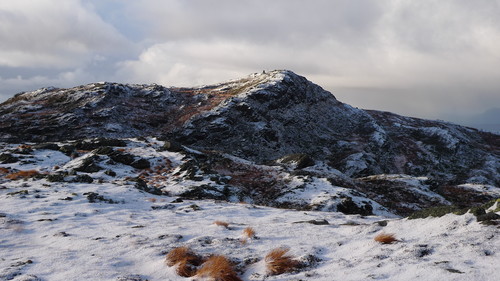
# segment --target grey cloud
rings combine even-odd
[[[391,37],[392,43],[396,43],[402,46],[414,49],[420,52],[443,55],[447,53],[453,53],[465,51],[472,49],[477,49],[477,40],[482,40],[481,36],[484,31],[491,28],[498,30],[500,23],[498,16],[500,9],[498,2],[492,1],[431,1],[425,0],[423,1],[407,1],[395,2],[390,12],[387,13],[384,24],[384,29],[387,30],[387,36]]]
[[[244,40],[258,43],[272,41],[282,42],[299,41],[309,44],[314,44],[314,40],[330,37],[346,40],[361,40],[370,35],[370,31],[383,14],[383,8],[375,1],[354,1],[350,0],[334,1],[323,0],[310,2],[294,0],[282,1],[231,1],[227,0],[217,1],[172,1],[145,0],[133,2],[132,7],[142,15],[145,20],[152,22],[152,35],[161,40],[168,40],[195,39],[199,40],[229,38],[235,40]]]
[[[371,1],[350,0],[328,1],[324,0],[312,1],[286,0],[265,1],[195,0],[132,0],[112,1],[92,0],[84,1],[67,1],[85,16],[79,22],[72,19],[75,12],[58,8],[59,14],[67,14],[51,20],[68,28],[50,30],[50,25],[40,25],[40,33],[46,32],[55,49],[43,44],[36,46],[24,46],[19,36],[10,37],[0,31],[0,52],[18,47],[29,59],[42,60],[31,69],[52,69],[47,76],[10,67],[0,59],[0,76],[11,85],[23,85],[17,79],[20,74],[29,86],[38,80],[69,86],[73,83],[113,80],[118,82],[157,83],[180,86],[210,83],[235,78],[266,69],[291,69],[330,90],[340,99],[360,107],[393,111],[403,114],[435,118],[445,111],[481,112],[500,103],[500,82],[496,74],[500,68],[500,2],[485,0],[401,1],[393,0]],[[29,34],[34,33],[34,21],[30,20],[24,25],[19,21],[10,19],[22,26],[6,29]],[[19,66],[29,68],[25,59],[19,58]],[[0,13],[0,22],[10,16]],[[40,0],[47,5],[50,0]]]
[[[0,56],[0,65],[16,67],[54,67],[59,68],[76,67],[94,58],[96,54],[115,52],[115,46],[124,46],[128,41],[111,26],[102,21],[99,17],[83,8],[79,1],[72,0],[62,1],[52,1],[46,0],[32,1],[18,0],[5,2],[1,5],[0,20]]]

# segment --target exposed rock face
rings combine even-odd
[[[173,137],[185,144],[198,148],[209,148],[225,151],[238,156],[260,162],[277,159],[285,155],[297,153],[305,153],[318,157],[332,154],[336,149],[337,142],[352,136],[362,127],[371,127],[372,118],[365,111],[356,109],[340,102],[330,93],[302,77],[290,72],[275,72],[268,74],[268,82],[258,84],[248,90],[226,100],[220,105],[209,112],[196,116],[182,127],[174,131]]]
[[[161,86],[153,85],[123,85],[111,83],[98,83],[67,89],[46,88],[33,92],[19,94],[3,103],[0,110],[1,115],[0,126],[2,133],[0,140],[9,141],[56,141],[94,137],[126,137],[157,134],[163,127],[176,126],[179,117],[183,117],[180,108],[198,102],[199,97],[195,95],[175,95],[169,90]]]
[[[363,177],[376,174],[407,174],[417,176],[430,176],[441,184],[455,185],[467,182],[500,186],[500,136],[448,123],[400,116],[385,112],[360,110],[339,102],[333,95],[304,78],[289,71],[274,71],[263,74],[255,74],[243,79],[200,88],[167,88],[156,85],[123,85],[111,83],[99,83],[67,89],[46,88],[34,92],[18,94],[0,106],[0,141],[56,141],[94,137],[133,137],[149,135],[160,136],[175,143],[201,150],[217,150],[263,164],[272,162],[287,155],[302,154],[310,156],[313,161],[323,162],[351,177]]]

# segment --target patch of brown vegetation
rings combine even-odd
[[[196,271],[196,267],[202,263],[202,258],[197,255],[191,251],[188,247],[178,247],[170,251],[166,256],[165,261],[168,266],[177,266],[176,271],[178,275],[185,277],[190,277],[194,275]]]
[[[254,229],[250,227],[248,227],[243,230],[243,236],[246,238],[251,238],[249,239],[255,238],[255,234],[256,234]]]
[[[6,175],[5,178],[13,180],[17,180],[23,178],[29,178],[34,177],[40,175],[40,174],[38,171],[34,170],[26,170],[24,171],[20,171]]]
[[[226,228],[229,228],[229,223],[222,221],[217,220],[213,222],[214,224],[218,226],[222,226]]]
[[[176,272],[179,276],[186,277],[190,277],[194,276],[196,272],[196,268],[186,260],[183,260],[177,264]]]
[[[24,144],[19,145],[16,149],[19,150],[25,150],[32,149],[32,146],[30,145]]]
[[[150,185],[152,185],[158,188],[164,187],[164,183],[168,178],[169,173],[173,170],[173,166],[171,161],[165,158],[163,163],[156,166],[152,168],[144,169],[139,176],[139,178],[143,179],[145,181]]]
[[[397,241],[398,241],[395,237],[395,236],[396,235],[392,234],[381,233],[374,237],[374,240],[380,243],[385,244],[391,244]]]
[[[246,192],[250,194],[256,194],[255,199],[257,204],[261,201],[268,201],[273,199],[278,196],[286,186],[280,173],[272,168],[266,168],[248,164],[235,162],[228,159],[224,159],[214,164],[212,168],[218,174],[231,177],[228,184],[241,188]]]
[[[196,273],[196,277],[203,279],[209,279],[215,281],[242,281],[237,275],[230,261],[226,257],[219,255],[214,255],[209,258]]]
[[[437,192],[444,197],[453,204],[463,208],[470,206],[477,206],[496,198],[486,193],[481,193],[474,190],[463,187],[451,185],[443,185],[438,188]]]
[[[255,232],[253,228],[249,227],[248,227],[243,230],[242,237],[240,240],[240,241],[242,244],[246,244],[249,239],[251,239],[255,238]]]
[[[289,252],[289,248],[277,248],[272,250],[266,255],[265,260],[267,270],[268,274],[273,275],[277,275],[282,274],[286,272],[290,272],[296,269],[300,266],[300,262],[295,260],[293,256],[286,254]]]

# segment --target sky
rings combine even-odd
[[[255,0],[249,1],[211,0],[0,0],[0,102],[19,92],[29,91],[48,86],[69,87],[100,81],[128,83],[155,83],[167,86],[192,86],[214,83],[242,77],[264,70],[289,69],[330,91],[341,101],[360,108],[383,110],[411,116],[433,119],[455,119],[477,114],[500,107],[500,0],[421,0],[417,1],[389,0],[370,1],[366,0]]]

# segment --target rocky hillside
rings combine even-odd
[[[500,136],[447,123],[406,117],[386,112],[361,110],[342,103],[326,90],[289,71],[275,71],[215,85],[195,88],[167,88],[156,85],[126,85],[111,83],[98,83],[67,89],[44,88],[37,91],[19,94],[0,105],[0,245],[3,255],[0,259],[0,280],[115,280],[119,281],[180,280],[187,276],[199,279],[212,256],[226,257],[234,280],[331,280],[333,276],[342,276],[343,280],[385,279],[390,280],[495,280],[499,255],[500,205]],[[294,266],[285,272],[273,270],[270,248],[286,253],[285,262]],[[191,249],[201,260],[170,261],[177,249]]]
[[[262,199],[265,204],[285,206],[294,204],[302,208],[311,204],[281,196],[303,184],[290,184],[294,176],[306,177],[305,186],[318,188],[318,181],[326,180],[326,186],[347,188],[363,194],[362,198],[376,202],[398,214],[403,214],[435,204],[435,195],[445,196],[437,200],[444,204],[457,204],[482,203],[493,198],[467,184],[497,188],[500,184],[500,136],[448,123],[401,116],[386,112],[370,111],[354,108],[337,100],[332,94],[291,71],[274,71],[214,85],[192,88],[167,88],[157,85],[125,85],[113,83],[96,83],[69,89],[46,88],[17,95],[0,105],[0,141],[20,144],[28,142],[44,143],[86,139],[95,137],[122,138],[153,136],[166,143],[168,149],[189,151],[194,148],[198,153],[188,153],[184,167],[189,177],[226,178],[235,183],[242,174],[245,182],[236,184],[255,200]],[[112,144],[102,144],[89,148],[75,146],[74,151],[83,150],[87,151]],[[287,175],[273,176],[281,173],[277,167],[286,170]],[[209,194],[198,190],[196,197]],[[8,152],[2,159],[3,163],[9,160]],[[248,177],[256,177],[255,182],[247,182]],[[355,205],[360,208],[357,212],[363,212],[363,205]],[[109,151],[93,155],[108,155]],[[236,185],[227,183],[229,190]]]
[[[386,112],[361,110],[340,102],[330,93],[301,76],[289,71],[274,71],[216,85],[194,88],[167,88],[156,85],[126,85],[111,83],[98,83],[67,89],[46,88],[31,92],[19,94],[3,103],[0,108],[0,140],[13,142],[30,141],[57,141],[95,137],[119,137],[158,136],[198,149],[217,150],[260,163],[267,163],[291,154],[307,154],[316,160],[325,161],[332,167],[350,176],[359,177],[385,173],[400,173],[414,175],[430,175],[449,182],[457,183],[467,180],[479,183],[499,185],[500,136],[448,123],[400,116]]]

